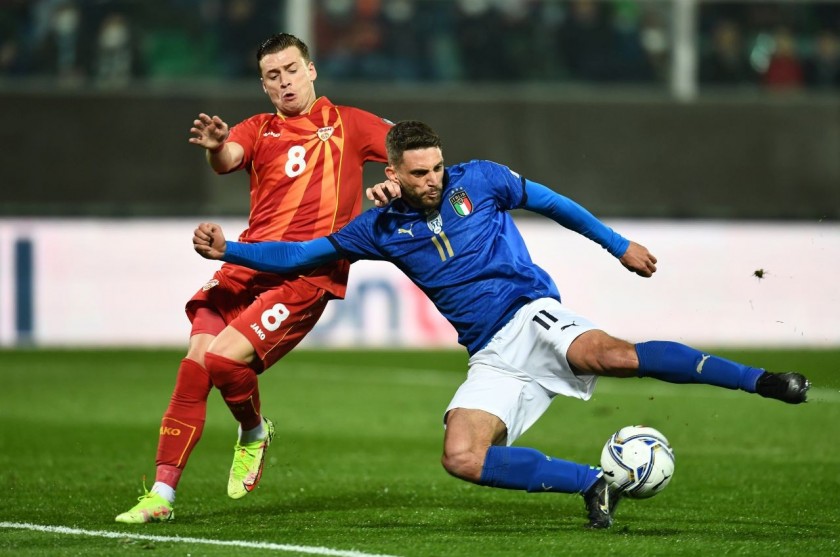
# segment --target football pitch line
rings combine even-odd
[[[160,542],[200,544],[204,545],[223,546],[273,551],[336,557],[397,557],[392,555],[366,553],[352,550],[339,550],[315,546],[304,546],[263,542],[256,542],[232,540],[220,540],[201,538],[136,534],[125,532],[102,531],[78,529],[61,526],[51,526],[26,523],[0,522],[0,528],[34,531],[56,534],[75,535],[104,538],[119,539],[129,539]]]

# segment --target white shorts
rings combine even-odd
[[[596,328],[590,321],[575,314],[556,300],[542,297],[522,307],[485,347],[470,357],[467,379],[456,392],[446,411],[456,408],[477,409],[493,414],[503,421],[507,428],[507,444],[510,445],[532,426],[548,407],[556,394],[587,400],[593,395],[596,379],[596,375],[576,375],[572,371],[566,357],[569,346],[582,333]]]

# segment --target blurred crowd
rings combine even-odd
[[[312,0],[315,35],[310,41],[321,79],[403,82],[576,82],[664,84],[669,78],[674,40],[671,23],[672,0]],[[58,77],[62,83],[120,87],[139,79],[175,79],[199,77],[237,79],[257,76],[255,52],[258,41],[285,28],[286,1],[278,0],[36,0],[28,1],[0,0],[0,77]],[[775,88],[840,88],[840,2],[699,2],[698,65],[700,86],[745,86]]]
[[[201,77],[235,78],[257,76],[257,66],[254,58],[258,42],[282,27],[283,2],[264,0],[179,0],[157,1],[131,0],[44,0],[18,1],[0,0],[0,76],[58,77],[64,84],[91,83],[107,87],[120,87],[138,79],[171,79]]]
[[[700,83],[708,85],[750,85],[755,84],[774,89],[840,89],[840,2],[809,3],[803,2],[710,3],[702,8],[701,31]]]

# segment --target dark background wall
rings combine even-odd
[[[608,96],[558,95],[549,90],[485,89],[480,96],[462,94],[469,90],[415,88],[381,94],[372,90],[324,86],[318,89],[336,103],[357,105],[389,119],[423,119],[442,133],[448,163],[475,158],[492,159],[581,202],[600,216],[652,218],[840,219],[840,99],[808,96],[713,100],[688,103],[629,94]],[[0,94],[0,142],[0,215],[108,215],[143,216],[247,213],[247,178],[244,173],[217,178],[206,165],[201,149],[187,143],[191,122],[200,111],[220,115],[232,124],[255,113],[273,109],[255,82],[252,88],[169,93],[164,91],[41,93],[20,90]],[[382,165],[375,165],[366,172],[371,184],[380,178]]]

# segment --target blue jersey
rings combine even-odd
[[[560,300],[559,291],[550,276],[532,261],[525,244],[508,211],[520,207],[540,213],[600,244],[617,258],[623,255],[630,243],[575,202],[521,176],[502,165],[488,161],[472,161],[448,167],[445,172],[441,207],[431,213],[413,208],[397,198],[389,207],[370,209],[330,236],[306,242],[269,242],[254,244],[228,242],[223,260],[267,271],[284,273],[321,264],[342,257],[355,261],[361,259],[390,261],[404,272],[430,299],[457,331],[460,343],[472,354],[486,345],[497,331],[524,305],[538,298],[548,297]]]
[[[474,161],[446,168],[440,210],[428,214],[408,206],[399,199],[387,207],[367,211],[329,238],[342,255],[353,261],[361,259],[392,261],[423,291],[458,332],[460,342],[471,354],[483,347],[520,307],[537,298],[546,297],[560,299],[559,291],[550,276],[532,261],[523,239],[507,211],[520,207],[525,199],[524,179],[504,166],[486,161]]]

